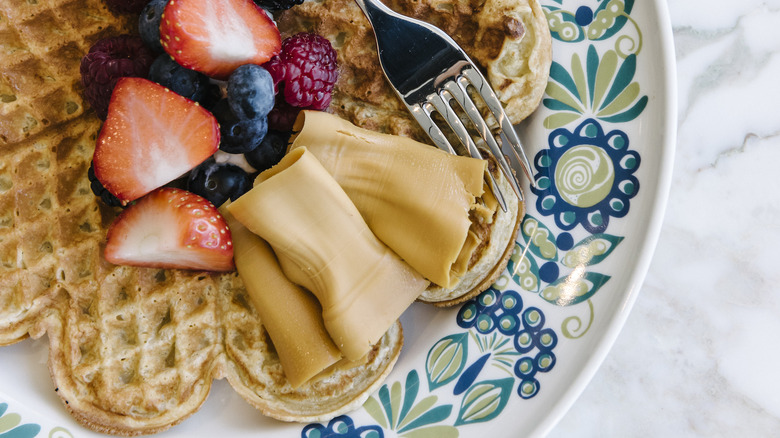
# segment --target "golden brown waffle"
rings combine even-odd
[[[504,105],[511,120],[516,124],[526,118],[538,106],[547,83],[551,61],[551,37],[545,16],[538,0],[382,0],[386,5],[403,14],[432,23],[451,35],[482,69]],[[378,63],[374,34],[369,23],[354,0],[318,0],[305,3],[280,14],[277,22],[284,38],[301,31],[313,31],[327,37],[338,51],[339,77],[329,110],[362,127],[388,133],[409,136],[425,142],[429,140],[387,83]]]
[[[128,18],[119,19],[110,13],[102,2],[95,0],[4,0],[0,5],[0,59],[2,63],[0,79],[0,147],[21,141],[65,121],[74,119],[83,113],[85,108],[79,85],[79,61],[93,43],[104,36],[118,34],[128,29]]]
[[[82,99],[78,68],[80,59],[97,39],[133,31],[135,17],[119,18],[109,13],[100,0],[4,0],[0,2],[0,345],[15,343],[29,336],[36,338],[47,335],[50,347],[49,364],[54,389],[73,416],[90,429],[113,434],[136,435],[164,430],[195,412],[206,398],[214,378],[226,378],[243,397],[267,415],[286,420],[311,420],[356,407],[382,380],[397,358],[402,338],[400,327],[395,327],[372,354],[370,363],[361,370],[342,366],[324,380],[292,390],[285,382],[275,353],[237,275],[133,268],[110,265],[102,257],[106,230],[117,212],[101,204],[90,190],[87,173],[100,123]],[[391,100],[389,91],[372,81],[373,97],[359,82],[360,77],[346,70],[341,81],[352,81],[352,88],[342,85],[336,105],[349,105],[359,111],[381,111],[385,120],[397,119],[406,127],[392,132],[413,132],[409,119],[398,110],[371,103]],[[343,60],[352,36],[329,34],[341,49]],[[312,407],[312,395],[335,396],[332,405]],[[364,62],[375,63],[375,55],[362,54]],[[369,99],[366,105],[359,104],[359,99]]]
[[[0,3],[0,346],[47,334],[50,344],[49,366],[54,388],[72,415],[90,429],[114,434],[135,435],[163,430],[191,415],[205,400],[213,379],[226,377],[246,399],[268,414],[295,420],[296,393],[311,395],[321,390],[340,393],[340,398],[319,413],[355,408],[375,383],[380,382],[397,358],[401,343],[400,331],[385,340],[392,347],[372,362],[376,370],[361,373],[363,381],[354,380],[355,370],[343,369],[317,387],[285,388],[278,360],[237,276],[113,266],[101,258],[106,230],[117,212],[101,204],[90,190],[87,173],[100,123],[81,98],[79,61],[97,39],[130,31],[134,21],[114,17],[99,0],[11,0]],[[289,396],[281,397],[271,392],[278,388]]]

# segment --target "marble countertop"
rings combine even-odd
[[[780,436],[780,379],[776,370],[780,361],[780,264],[773,253],[780,245],[780,199],[776,166],[780,159],[780,29],[780,0],[667,0],[675,39],[678,86],[678,133],[672,188],[660,239],[639,297],[616,343],[590,384],[549,436],[554,437],[608,437],[717,436],[761,437]]]

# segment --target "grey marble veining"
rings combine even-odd
[[[672,189],[659,243],[638,300],[616,343],[591,383],[552,432],[549,437],[773,437],[780,436],[780,273],[780,170],[780,1],[668,0],[675,40],[678,86],[678,134]]]

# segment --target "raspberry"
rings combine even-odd
[[[275,105],[268,115],[268,127],[272,130],[285,132],[292,131],[294,123],[298,114],[303,109],[301,108],[292,106],[285,101],[284,98],[278,95],[276,99]]]
[[[282,94],[286,102],[295,107],[318,110],[325,110],[330,103],[333,88],[338,76],[336,53],[329,41],[324,37],[311,33],[300,33],[283,40],[280,54],[271,59],[265,66],[272,76],[278,92]]]
[[[82,58],[80,66],[81,80],[87,100],[101,119],[105,120],[111,95],[118,79],[122,77],[146,77],[155,56],[150,49],[146,47],[139,36],[123,35],[100,40],[91,47],[89,52]]]
[[[111,11],[117,14],[139,14],[147,4],[149,0],[106,0],[107,5]]]

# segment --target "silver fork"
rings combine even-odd
[[[495,93],[467,55],[450,36],[431,24],[396,13],[377,0],[355,0],[372,25],[376,39],[380,64],[390,84],[437,147],[451,153],[456,152],[432,117],[433,112],[439,113],[473,158],[483,158],[467,129],[451,105],[451,101],[456,101],[474,125],[480,136],[484,140],[519,199],[523,199],[519,184],[499,144],[506,145],[532,184],[531,168],[516,132]],[[470,83],[475,88],[498,123],[498,134],[493,134],[466,90]],[[502,209],[506,211],[506,203],[492,176],[488,171],[488,182]]]

